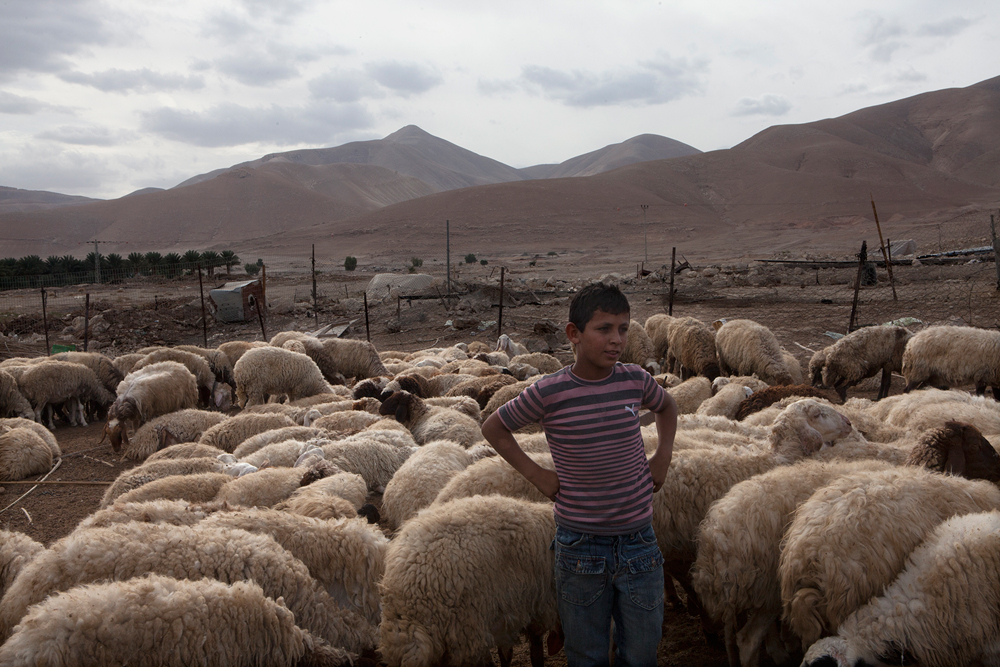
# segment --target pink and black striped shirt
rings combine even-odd
[[[498,410],[498,416],[505,427],[514,431],[536,421],[542,424],[561,486],[554,505],[557,524],[578,532],[603,535],[622,535],[642,528],[651,523],[653,484],[642,440],[638,415],[641,406],[657,412],[664,406],[666,393],[645,370],[637,365],[617,363],[608,377],[598,381],[583,380],[572,373],[569,366],[542,378]]]

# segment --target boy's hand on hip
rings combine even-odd
[[[654,493],[660,490],[664,483],[668,472],[670,463],[669,459],[665,460],[660,460],[655,458],[649,460],[650,471],[654,486],[653,487]]]
[[[560,487],[558,476],[554,471],[546,469],[542,469],[537,479],[532,480],[536,487],[548,498],[554,502],[559,491]]]

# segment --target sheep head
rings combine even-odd
[[[126,423],[130,421],[138,421],[141,417],[137,401],[132,396],[120,396],[111,406],[108,412],[108,418],[102,434],[101,443],[106,436],[111,443],[114,452],[117,453],[121,451],[122,444],[129,445]]]
[[[383,377],[367,378],[359,382],[354,386],[353,399],[360,399],[366,397],[381,398],[385,387],[388,382],[388,378]]]
[[[396,420],[404,425],[408,423],[414,415],[415,409],[418,404],[422,402],[419,398],[405,391],[397,391],[383,401],[378,413],[387,416],[393,416]]]
[[[178,444],[182,441],[176,436],[165,426],[158,429],[158,442],[156,451],[160,451],[172,445]]]
[[[789,457],[793,460],[816,453],[825,445],[852,433],[853,427],[849,419],[832,408],[813,399],[803,399],[788,406],[776,419],[772,427],[770,439],[773,450],[780,455]]]
[[[1000,456],[985,437],[973,425],[950,421],[939,427],[930,429],[922,434],[907,460],[906,464],[922,466],[937,471],[961,476],[971,479],[982,479],[996,483],[1000,480]]]
[[[232,407],[232,387],[228,384],[224,382],[216,382],[212,392],[212,403],[219,411],[226,412]]]
[[[335,464],[324,459],[310,459],[310,465],[305,471],[300,482],[300,487],[305,486],[319,480],[342,471]]]
[[[837,636],[831,636],[822,638],[810,646],[801,664],[810,667],[847,667],[852,664],[847,658],[848,648],[845,638]]]

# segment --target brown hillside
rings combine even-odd
[[[529,178],[557,178],[593,175],[621,167],[636,163],[693,155],[701,153],[698,149],[678,141],[657,135],[643,134],[619,143],[608,146],[554,165],[539,165],[519,170]]]

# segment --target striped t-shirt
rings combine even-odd
[[[638,415],[641,406],[657,412],[664,406],[666,393],[639,365],[617,363],[608,377],[598,381],[586,381],[574,375],[568,367],[542,378],[498,410],[498,416],[507,429],[514,431],[536,421],[542,424],[561,486],[555,502],[556,524],[579,532],[603,535],[625,535],[651,523],[653,484],[642,440]]]

